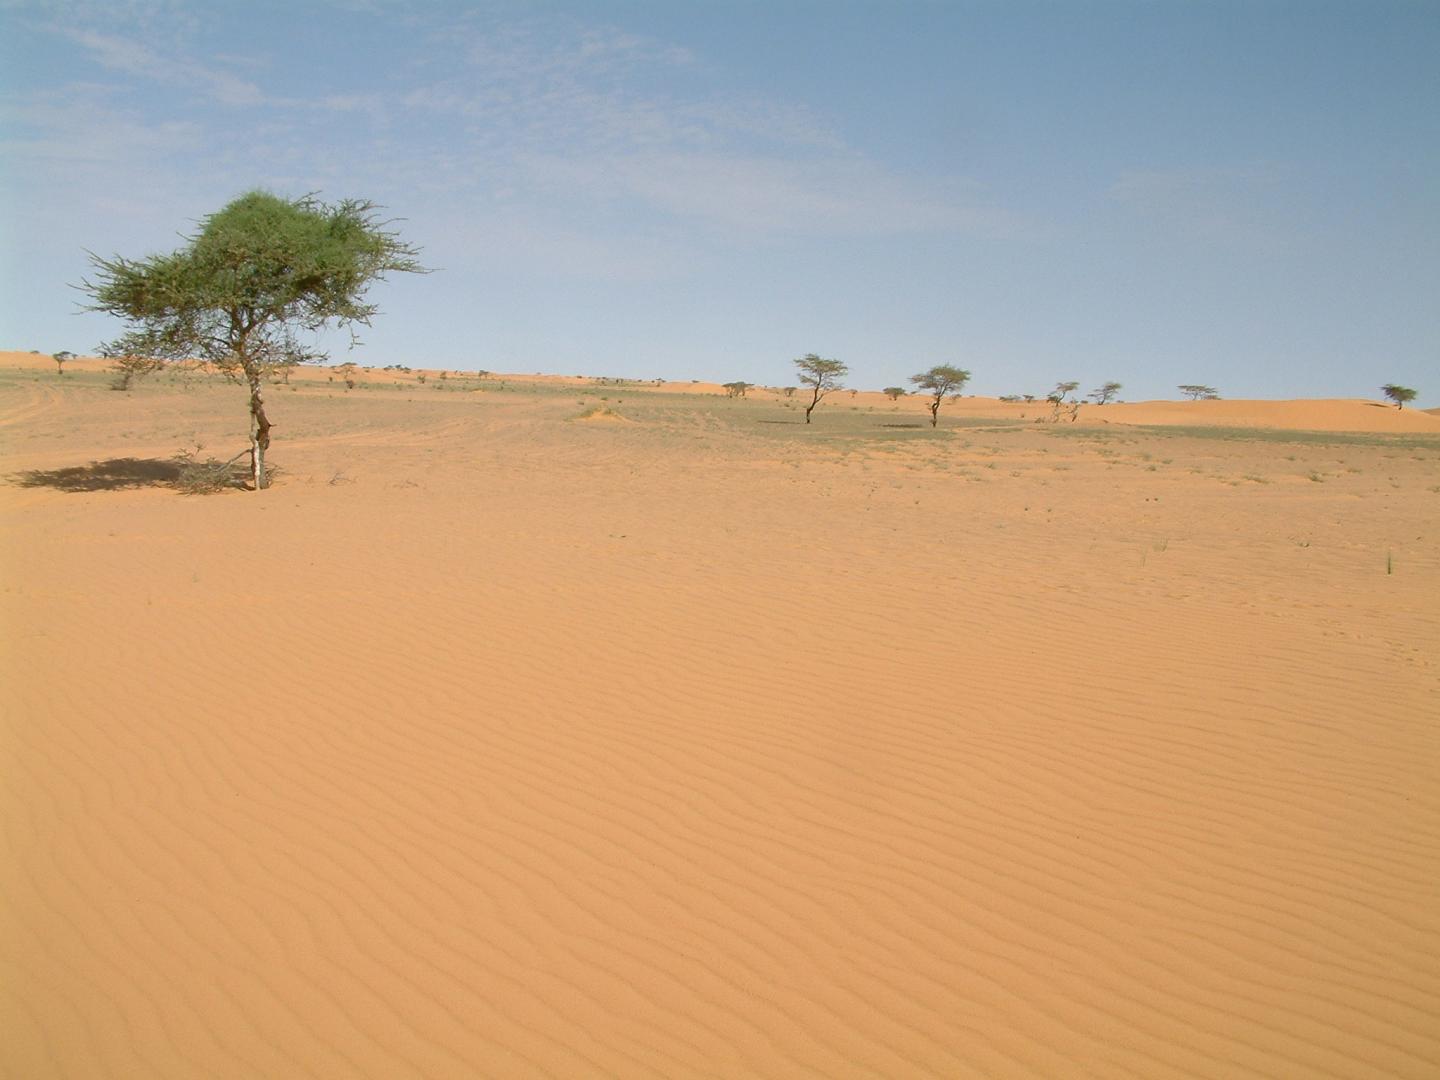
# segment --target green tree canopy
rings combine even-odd
[[[351,199],[328,205],[311,196],[289,199],[253,190],[202,220],[200,231],[178,252],[135,260],[91,256],[96,278],[80,286],[94,299],[89,309],[117,316],[132,325],[125,335],[101,347],[104,355],[206,360],[250,390],[252,474],[256,491],[267,485],[264,463],[271,425],[265,413],[262,386],[267,374],[324,355],[307,347],[303,339],[328,327],[353,328],[368,324],[378,309],[364,298],[369,284],[391,272],[423,272],[416,248],[402,242],[378,217],[375,203]]]
[[[1098,404],[1103,405],[1113,400],[1122,388],[1122,384],[1116,381],[1108,381],[1098,388],[1090,392],[1088,396]]]
[[[1402,410],[1405,403],[1413,400],[1417,395],[1417,390],[1395,384],[1387,384],[1381,388],[1385,396],[1397,405],[1397,408]]]
[[[837,360],[824,358],[812,353],[794,361],[799,382],[812,389],[812,399],[805,409],[805,424],[811,423],[811,414],[822,398],[833,390],[841,388],[840,380],[848,373],[848,366]]]
[[[938,410],[944,397],[953,394],[959,394],[971,376],[971,372],[949,365],[937,365],[925,372],[912,376],[909,380],[932,395],[928,406],[932,415],[932,428],[938,424]]]
[[[1177,388],[1191,400],[1215,400],[1220,397],[1216,388],[1200,384],[1182,384]]]

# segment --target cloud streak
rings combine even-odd
[[[252,107],[270,103],[257,85],[210,64],[172,55],[163,55],[148,44],[129,38],[82,29],[66,29],[63,33],[89,52],[96,62],[107,69],[153,81],[184,86],[199,90],[218,103],[233,107]]]
[[[715,74],[691,52],[664,41],[572,19],[532,17],[505,23],[478,13],[447,21],[420,14],[412,26],[429,45],[377,61],[385,77],[359,77],[351,66],[317,69],[308,79],[328,92],[304,97],[278,92],[262,78],[269,68],[284,69],[275,46],[256,41],[247,55],[202,46],[209,27],[176,11],[172,22],[148,7],[143,40],[117,19],[54,18],[46,25],[112,77],[102,85],[77,83],[10,103],[11,114],[27,133],[5,139],[12,161],[57,170],[65,160],[114,170],[110,183],[158,191],[171,183],[162,173],[166,155],[184,153],[206,165],[188,176],[192,187],[262,185],[282,190],[344,187],[363,168],[368,193],[404,207],[423,194],[429,213],[464,221],[529,265],[612,280],[683,273],[713,250],[831,237],[1006,232],[1014,223],[979,203],[980,188],[959,178],[906,175],[850,146],[830,120],[807,103],[715,90]],[[112,197],[91,187],[89,201]]]

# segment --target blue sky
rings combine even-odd
[[[849,363],[851,385],[880,388],[940,362],[970,368],[974,393],[1044,392],[1058,380],[1122,381],[1128,400],[1173,396],[1176,383],[1207,382],[1228,397],[1375,396],[1382,381],[1419,387],[1422,403],[1440,401],[1440,3],[914,2],[389,3],[384,0],[0,2],[0,348],[89,351],[121,327],[76,309],[88,251],[136,256],[173,249],[198,219],[249,188],[382,202],[436,273],[392,280],[372,292],[382,311],[353,358],[359,363],[787,384],[793,358],[812,351]]]

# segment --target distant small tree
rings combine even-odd
[[[893,401],[904,395],[908,392],[903,387],[886,387],[882,392]]]
[[[113,390],[128,392],[132,387],[133,382],[160,369],[163,365],[162,360],[140,355],[123,353],[109,357],[115,360],[111,368],[116,374],[110,385]]]
[[[1191,400],[1215,400],[1219,398],[1218,391],[1213,387],[1197,384],[1183,384],[1177,388]]]
[[[798,388],[794,386],[787,386],[782,388],[783,395],[787,398],[793,398]]]
[[[90,309],[123,318],[132,330],[106,347],[107,355],[205,359],[249,390],[251,476],[256,491],[267,486],[264,459],[272,430],[262,396],[270,371],[322,356],[303,347],[299,338],[328,328],[368,325],[377,308],[363,299],[370,284],[392,272],[423,272],[415,249],[387,230],[373,203],[354,199],[327,206],[310,195],[293,200],[254,190],[203,219],[199,232],[179,251],[138,260],[91,257],[97,276],[80,287],[94,299]]]
[[[63,376],[63,365],[75,356],[72,352],[62,350],[52,355],[52,359],[56,362],[59,375]]]
[[[951,365],[937,365],[925,372],[912,376],[909,380],[919,388],[928,392],[932,396],[928,405],[932,418],[932,428],[938,425],[938,411],[943,400],[948,395],[958,395],[971,376],[970,372]]]
[[[1053,403],[1060,403],[1065,401],[1066,397],[1077,389],[1079,385],[1079,381],[1065,381],[1057,383],[1054,389],[1047,396],[1047,400]]]
[[[1113,400],[1122,388],[1122,383],[1111,381],[1105,383],[1100,387],[1090,392],[1088,396],[1099,405],[1104,405]]]
[[[1417,390],[1395,384],[1387,384],[1381,388],[1385,396],[1397,405],[1397,409],[1403,410],[1404,403],[1414,400],[1417,395]]]
[[[848,374],[848,366],[838,360],[822,358],[812,353],[794,361],[800,383],[812,389],[812,399],[805,409],[805,423],[810,424],[813,411],[826,394],[841,387],[839,380]]]
[[[727,397],[734,398],[742,398],[746,396],[747,392],[753,385],[747,382],[741,381],[736,381],[722,384],[727,393]]]

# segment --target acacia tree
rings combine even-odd
[[[1417,396],[1417,390],[1395,384],[1387,384],[1381,388],[1385,396],[1397,405],[1397,409],[1403,410],[1404,403],[1411,401]]]
[[[266,487],[265,458],[272,426],[266,414],[262,390],[269,374],[324,355],[306,348],[300,339],[330,326],[350,329],[353,345],[356,325],[368,325],[377,308],[363,300],[369,284],[391,272],[425,272],[417,260],[418,251],[387,230],[372,201],[348,199],[329,206],[310,195],[293,200],[254,190],[203,219],[198,233],[178,252],[135,260],[91,256],[96,278],[80,285],[95,301],[87,308],[120,317],[132,325],[132,330],[102,348],[107,355],[207,360],[232,380],[249,388],[251,474],[255,491]]]
[[[1105,383],[1100,387],[1090,392],[1089,396],[1100,406],[1112,401],[1122,388],[1122,383],[1111,381]]]
[[[727,397],[734,398],[744,398],[753,384],[742,381],[737,381],[723,384],[723,388],[727,391]]]
[[[52,359],[56,362],[59,375],[63,376],[63,367],[66,362],[73,359],[74,355],[71,351],[63,350],[53,354]]]
[[[812,399],[805,409],[805,424],[811,424],[811,413],[826,394],[841,387],[839,380],[848,373],[848,366],[838,360],[822,358],[812,353],[794,361],[799,382],[803,385],[812,389]]]
[[[1185,384],[1177,387],[1180,391],[1192,400],[1215,400],[1219,398],[1218,391],[1213,387],[1197,384]]]
[[[932,428],[938,425],[938,411],[944,397],[953,394],[958,395],[970,377],[970,372],[950,365],[937,365],[925,372],[911,377],[910,381],[931,394],[931,399],[928,406],[932,416]]]
[[[902,387],[886,387],[882,392],[886,395],[893,401],[906,394],[908,392]]]
[[[1078,381],[1063,381],[1058,383],[1047,397],[1050,402],[1059,404],[1064,401],[1067,395],[1073,393],[1080,385]]]

